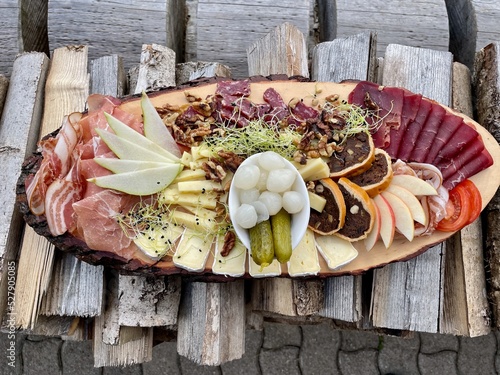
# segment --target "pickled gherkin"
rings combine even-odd
[[[250,243],[252,259],[253,259],[255,263],[259,265],[263,268],[267,266],[273,262],[274,258],[274,251],[273,236],[271,228],[271,224],[270,220],[266,220],[259,223],[255,226],[249,229]]]
[[[291,233],[291,216],[286,210],[282,209],[276,214],[271,217],[271,223],[274,246],[274,252],[277,259],[280,263],[284,263],[288,262],[292,254]]]

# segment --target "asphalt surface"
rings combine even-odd
[[[0,334],[1,355],[0,360],[0,374],[55,375],[59,374],[90,375],[126,374],[141,375],[163,374],[190,375],[220,374],[225,375],[276,375],[280,374],[295,375],[316,375],[329,374],[352,375],[382,374],[386,375],[427,374],[452,375],[457,374],[500,374],[500,353],[499,348],[500,333],[496,332],[476,338],[470,338],[436,334],[414,333],[411,337],[403,338],[358,331],[340,330],[327,324],[300,326],[266,322],[262,331],[248,330],[246,334],[246,352],[243,358],[214,367],[198,365],[177,354],[176,342],[165,342],[154,347],[152,361],[122,368],[118,367],[93,368],[92,342],[76,342],[37,336],[16,335],[14,353],[10,352],[10,339],[7,334]],[[13,359],[9,354],[15,354]]]

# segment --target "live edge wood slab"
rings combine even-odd
[[[41,162],[41,153],[35,153],[25,161],[17,187],[17,200],[26,222],[35,229],[37,233],[45,237],[61,250],[69,252],[81,259],[92,264],[99,264],[120,270],[125,273],[136,274],[143,273],[160,275],[177,274],[189,275],[207,280],[226,281],[232,279],[221,275],[211,274],[212,255],[207,259],[205,271],[200,273],[191,273],[176,267],[168,258],[155,264],[145,264],[141,259],[125,259],[113,253],[90,249],[84,242],[68,234],[55,237],[50,235],[44,215],[36,216],[31,213],[27,204],[25,192],[25,181],[28,176],[36,172]],[[386,249],[380,241],[371,251],[367,252],[362,243],[354,243],[359,253],[358,257],[340,269],[330,270],[321,256],[319,257],[321,270],[317,277],[326,277],[350,274],[357,275],[373,268],[377,268],[393,262],[408,260],[422,253],[430,247],[450,237],[453,233],[436,231],[430,236],[416,237],[411,243],[398,234],[390,248]],[[316,82],[300,77],[273,76],[267,77],[250,77],[251,85],[250,101],[263,102],[262,95],[269,86],[279,91],[286,103],[295,97],[303,98],[305,104],[310,105],[313,99],[323,102],[328,95],[337,94],[341,99],[345,99],[355,86],[355,82],[332,83],[328,82]],[[491,200],[500,184],[500,146],[493,136],[485,129],[466,116],[446,107],[444,108],[462,117],[477,129],[494,161],[492,166],[470,178],[481,191],[483,208]],[[149,94],[151,100],[156,107],[162,107],[165,103],[174,104],[186,104],[185,90],[203,98],[215,92],[217,78],[189,82],[185,85],[153,92]],[[141,111],[138,96],[131,96],[123,99],[120,108],[128,112],[141,115]],[[282,265],[282,275],[287,276],[286,265]],[[245,277],[249,277],[248,272]]]

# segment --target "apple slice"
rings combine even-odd
[[[433,186],[421,179],[415,176],[409,175],[394,175],[392,179],[391,184],[397,185],[402,187],[406,189],[416,196],[429,195],[437,195],[437,191]]]
[[[364,240],[364,244],[367,251],[370,251],[375,245],[380,235],[381,220],[380,211],[377,206],[378,205],[374,204],[376,213],[375,216],[374,224],[371,231]]]
[[[409,208],[400,198],[393,194],[386,191],[380,193],[386,200],[389,204],[394,212],[395,224],[396,229],[402,234],[410,241],[412,241],[414,237],[414,221]]]
[[[139,146],[149,150],[158,154],[174,162],[180,162],[179,158],[163,148],[154,141],[147,138],[122,122],[114,117],[107,113],[104,113],[105,116],[109,125],[117,136],[124,139],[129,141]]]
[[[143,90],[141,100],[141,105],[143,116],[144,131],[146,138],[156,143],[165,150],[168,151],[178,158],[180,158],[182,154],[175,140],[161,118],[150,100]]]
[[[391,185],[385,190],[400,198],[408,207],[412,215],[413,220],[427,227],[427,217],[421,204],[419,200],[408,190],[398,185]]]
[[[117,190],[128,194],[141,196],[142,195],[148,195],[156,193],[166,188],[175,178],[182,169],[183,166],[179,164],[168,164],[162,167],[146,169],[137,171],[110,175],[91,178],[86,181],[94,183],[98,186],[104,188]]]
[[[378,209],[380,216],[380,236],[386,248],[389,248],[392,244],[394,238],[395,230],[395,217],[392,208],[387,201],[383,196],[379,194],[373,198],[375,204]]]
[[[132,172],[140,170],[162,167],[168,165],[172,165],[172,163],[168,163],[147,161],[131,160],[112,158],[98,157],[93,160],[101,166],[109,170],[114,173],[125,173]]]
[[[175,165],[180,165],[163,156],[123,138],[119,137],[115,134],[101,129],[96,128],[95,131],[114,153],[118,158],[126,160],[131,160],[148,161],[168,163]]]

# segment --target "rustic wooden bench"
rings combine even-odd
[[[80,44],[62,38],[63,46],[51,50],[50,64],[43,42],[37,52],[27,53],[14,58],[12,53],[2,53],[6,75],[0,75],[0,164],[2,170],[2,213],[0,225],[0,313],[7,319],[11,312],[8,303],[10,294],[8,266],[14,262],[16,266],[15,307],[16,327],[28,333],[59,336],[69,340],[93,340],[95,366],[121,366],[151,360],[154,342],[176,339],[179,353],[200,364],[217,365],[243,356],[246,328],[261,329],[264,320],[281,321],[291,324],[312,324],[327,321],[340,327],[368,330],[403,336],[415,331],[471,336],[485,335],[500,324],[497,308],[500,291],[500,275],[498,271],[498,196],[488,206],[483,217],[443,243],[435,246],[416,258],[357,275],[314,280],[278,278],[220,283],[185,280],[178,276],[154,277],[121,275],[104,267],[89,265],[55,249],[23,223],[15,204],[15,186],[24,157],[33,151],[39,138],[60,126],[62,115],[83,110],[89,92],[117,96],[174,85],[203,76],[244,76],[278,74],[299,75],[320,81],[369,80],[387,85],[406,87],[472,116],[475,110],[477,118],[498,139],[498,43],[489,44],[475,55],[475,62],[456,63],[444,43],[419,48],[404,40],[385,39],[382,50],[378,41],[383,33],[350,29],[341,38],[326,20],[333,5],[328,1],[319,1],[321,27],[313,25],[312,2],[304,1],[292,8],[302,29],[291,24],[278,22],[264,32],[251,34],[246,47],[241,51],[242,40],[230,52],[240,57],[220,54],[222,62],[213,57],[218,51],[212,46],[210,15],[216,14],[211,1],[185,1],[188,14],[200,16],[199,23],[189,18],[185,44],[175,43],[179,30],[172,26],[183,13],[178,13],[181,1],[152,1],[149,8],[125,7],[131,14],[140,10],[155,17],[164,34],[158,44],[145,44],[136,51],[110,40],[94,41],[91,33],[83,35]],[[65,19],[56,2],[21,2],[21,6],[48,9],[49,19]],[[65,24],[53,21],[45,38],[63,37]],[[78,17],[91,19],[96,12],[89,8],[74,8]],[[330,37],[319,43],[309,36],[313,28]],[[337,15],[346,14],[355,17],[346,4],[337,1]],[[179,63],[184,52],[192,60],[208,60],[212,63]],[[232,3],[232,12],[242,11],[242,2]],[[141,37],[148,43],[157,36],[145,33]],[[4,8],[19,13],[16,4]],[[194,47],[193,39],[208,49]],[[228,39],[221,30],[217,37]],[[132,67],[126,65],[136,61],[141,63]],[[471,2],[477,8],[481,1]]]

